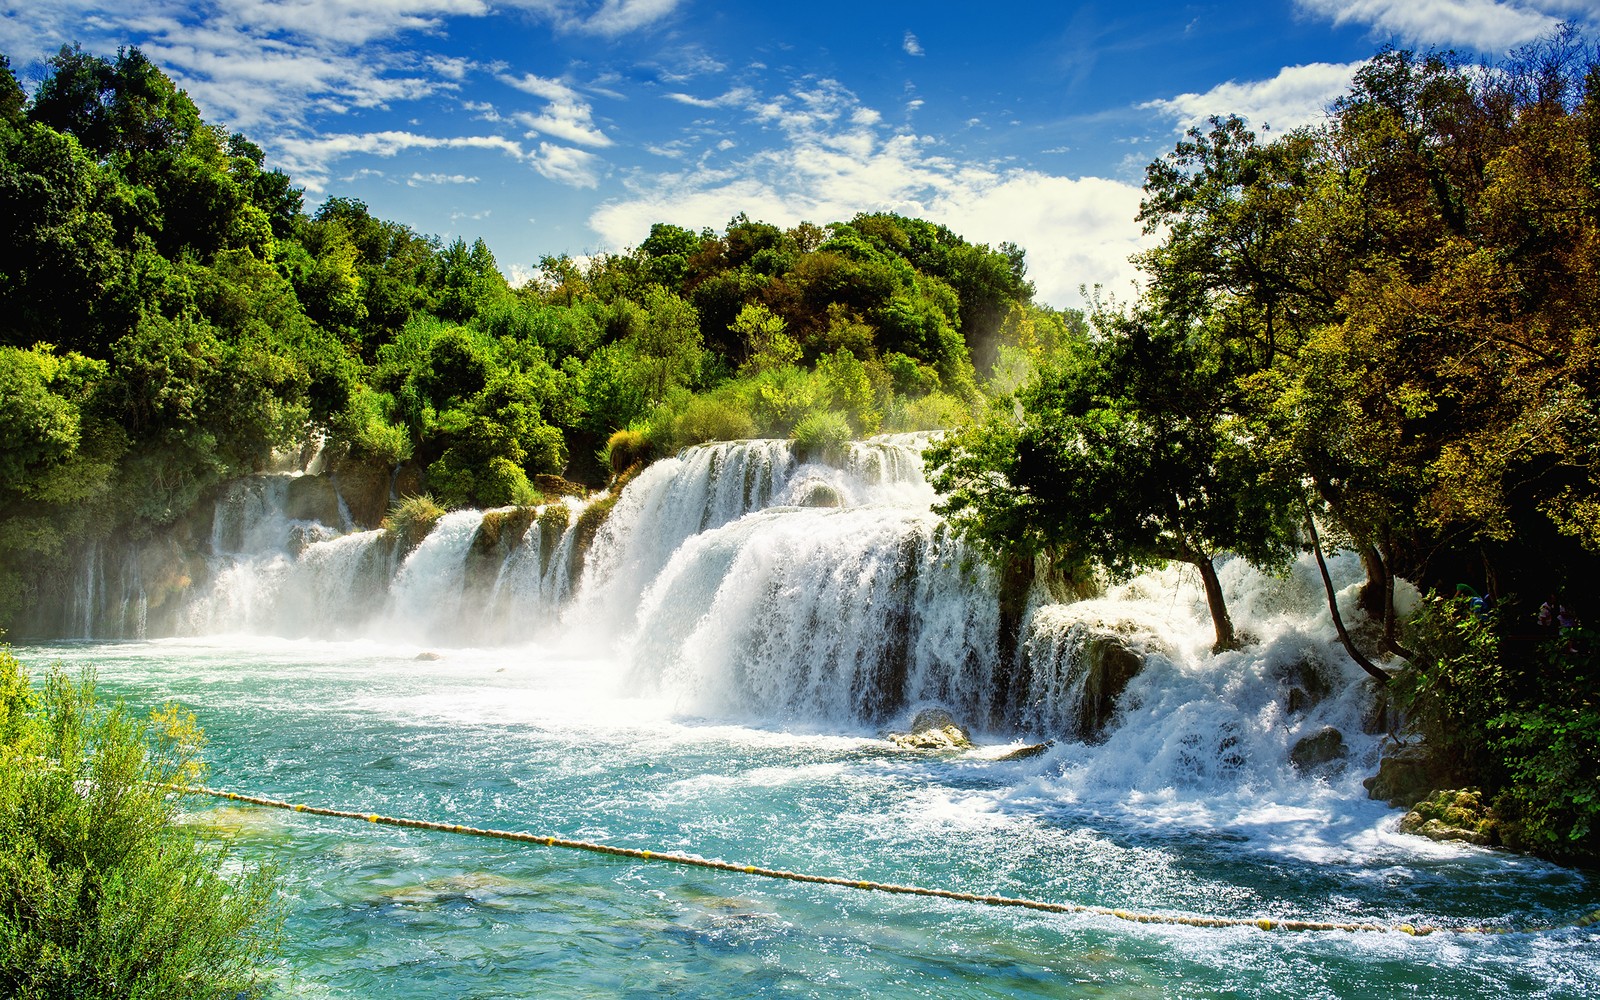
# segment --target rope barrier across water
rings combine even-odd
[[[318,816],[360,820],[376,824],[520,842],[796,882],[837,886],[861,890],[952,900],[989,906],[1019,908],[1053,913],[1093,915],[1146,924],[1223,928],[1255,928],[1267,931],[1323,931],[1401,933],[1411,935],[1446,934],[1501,934],[1585,927],[1600,923],[1600,909],[1564,925],[1516,930],[1508,928],[1480,926],[1460,927],[1403,924],[1356,923],[1145,913],[1094,905],[1048,902],[1015,897],[975,894],[923,887],[807,874],[711,859],[691,855],[614,846],[525,832],[509,831],[319,807],[198,786],[170,786],[176,791]]]

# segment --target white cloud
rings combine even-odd
[[[558,102],[575,103],[581,102],[581,97],[571,87],[557,79],[540,77],[529,72],[517,77],[503,73],[496,76],[502,83],[529,94],[554,103]]]
[[[701,98],[678,92],[670,92],[663,95],[666,99],[690,106],[705,109],[745,105],[754,99],[754,92],[748,88],[740,87],[728,91],[719,97],[711,98]]]
[[[521,9],[544,16],[561,31],[595,34],[614,37],[655,24],[674,12],[683,0],[602,0],[597,4],[590,0],[500,0],[498,6]]]
[[[279,145],[285,165],[292,176],[315,195],[324,189],[332,164],[352,155],[391,157],[410,150],[451,149],[497,150],[522,160],[526,154],[518,143],[499,136],[436,137],[401,131],[390,130],[378,132],[328,135],[312,138],[291,137],[280,140]]]
[[[960,163],[938,155],[933,139],[888,129],[848,91],[834,81],[812,81],[789,94],[752,102],[752,110],[781,133],[780,141],[723,170],[694,169],[668,175],[636,175],[628,181],[629,195],[605,203],[590,216],[590,226],[613,248],[638,243],[654,222],[667,221],[693,228],[721,225],[738,212],[779,225],[847,219],[860,211],[889,210],[945,224],[968,239],[993,245],[1009,240],[1025,248],[1041,301],[1062,306],[1082,304],[1078,286],[1099,284],[1122,295],[1129,292],[1136,273],[1127,258],[1151,243],[1136,221],[1140,188],[1109,179],[1057,177],[1026,170]]]
[[[680,0],[605,0],[600,9],[586,21],[586,30],[609,36],[620,35],[651,24],[667,16],[676,8]]]
[[[437,172],[424,174],[413,172],[406,183],[412,187],[418,187],[424,185],[441,185],[448,184],[457,185],[478,183],[479,177],[460,174],[446,174]]]
[[[597,187],[602,161],[592,153],[569,147],[558,146],[550,143],[541,143],[537,151],[532,154],[531,161],[535,170],[547,178],[572,187],[591,189]]]
[[[212,5],[221,19],[246,27],[259,34],[282,33],[357,46],[404,32],[437,29],[447,16],[483,16],[489,12],[489,5],[482,0],[214,0]]]
[[[907,31],[904,36],[902,48],[907,54],[916,57],[924,56],[924,50],[916,36],[912,32]]]
[[[410,33],[438,31],[448,18],[485,16],[489,11],[487,0],[264,0],[146,0],[117,6],[91,0],[29,0],[0,16],[0,45],[20,64],[47,57],[64,42],[77,40],[89,51],[111,52],[133,40],[195,99],[208,119],[249,130],[272,151],[275,130],[298,130],[316,113],[343,113],[351,109],[380,107],[396,101],[417,100],[458,88],[471,63],[463,59],[423,59],[388,42]]]
[[[592,107],[576,91],[561,81],[528,74],[518,77],[502,74],[497,77],[503,83],[549,102],[540,114],[521,112],[510,117],[529,130],[528,138],[541,134],[568,142],[589,146],[602,147],[611,145],[612,140],[592,122]]]
[[[1338,26],[1351,23],[1370,26],[1377,36],[1397,35],[1408,42],[1423,45],[1464,46],[1484,53],[1500,53],[1550,32],[1564,17],[1595,13],[1593,3],[1579,0],[1295,0],[1303,11],[1329,19]]]
[[[1270,126],[1278,132],[1319,121],[1330,104],[1349,89],[1352,80],[1363,62],[1341,64],[1319,63],[1285,68],[1272,79],[1240,83],[1230,80],[1202,94],[1190,93],[1143,103],[1140,108],[1152,109],[1176,119],[1180,130],[1202,125],[1212,116],[1238,115],[1257,127]]]
[[[440,55],[429,56],[427,62],[439,75],[458,82],[464,80],[469,70],[473,68],[474,64],[471,60],[463,57],[448,57]]]

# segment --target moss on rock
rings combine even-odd
[[[1499,844],[1498,817],[1485,803],[1481,792],[1476,788],[1437,791],[1419,802],[1402,819],[1399,826],[1401,832],[1423,836],[1438,841],[1458,841],[1483,846]]]

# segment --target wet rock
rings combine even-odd
[[[1089,743],[1102,743],[1108,735],[1106,730],[1116,711],[1116,704],[1131,680],[1144,668],[1144,656],[1129,644],[1129,638],[1118,632],[1095,632],[1088,637],[1082,649],[1081,658],[1085,673],[1081,699],[1076,712],[1076,731],[1079,738]]]
[[[1001,756],[994,758],[994,762],[1006,762],[1027,759],[1042,755],[1053,746],[1053,742],[1048,741],[1038,744],[1021,746]]]
[[[933,708],[918,712],[911,725],[909,732],[887,734],[887,740],[905,749],[930,750],[962,750],[971,749],[973,745],[966,730],[957,724],[945,709]]]
[[[1424,798],[1440,786],[1443,778],[1443,769],[1426,747],[1418,744],[1401,747],[1384,756],[1380,761],[1378,773],[1364,781],[1370,798],[1384,800],[1392,807],[1409,807]]]
[[[288,483],[284,510],[285,516],[293,520],[315,521],[331,527],[340,527],[342,522],[339,507],[339,496],[332,480],[322,476],[301,475],[290,479]]]
[[[808,486],[797,500],[797,505],[802,507],[823,508],[834,508],[843,506],[843,499],[836,488],[825,482],[815,482]]]
[[[1327,666],[1315,656],[1307,655],[1298,660],[1275,669],[1273,673],[1284,693],[1287,714],[1293,715],[1305,712],[1319,704],[1332,693],[1332,685],[1329,679]]]
[[[394,474],[392,486],[392,496],[401,499],[414,496],[422,496],[426,491],[426,477],[422,464],[415,460],[409,460],[400,465]]]
[[[1418,803],[1402,819],[1399,826],[1400,832],[1422,836],[1438,841],[1459,841],[1481,846],[1499,843],[1497,815],[1482,801],[1482,793],[1476,789],[1439,790]]]
[[[417,654],[413,659],[416,661],[439,661],[443,659],[442,654],[432,651],[425,651]]]
[[[338,462],[333,471],[333,479],[355,525],[365,530],[379,527],[391,502],[390,489],[394,469],[370,459],[361,460],[347,458]]]
[[[1336,728],[1329,726],[1297,741],[1290,750],[1290,761],[1296,770],[1302,773],[1308,773],[1343,762],[1349,754],[1342,733]]]
[[[1362,732],[1369,735],[1380,735],[1392,732],[1398,727],[1399,721],[1396,712],[1393,708],[1388,690],[1369,680],[1366,683],[1371,696],[1361,721]]]
[[[619,494],[612,494],[594,501],[584,508],[577,518],[576,535],[571,551],[569,573],[574,580],[581,572],[589,549],[608,518],[612,509],[619,498]]]
[[[533,486],[548,500],[556,500],[565,496],[580,497],[585,496],[588,491],[583,485],[566,479],[560,476],[547,474],[537,474],[532,477]]]

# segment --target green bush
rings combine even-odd
[[[693,397],[673,421],[673,442],[675,449],[709,441],[741,440],[756,436],[758,432],[757,424],[735,401],[715,395]]]
[[[383,527],[391,534],[400,539],[404,548],[409,549],[421,543],[446,511],[429,493],[418,496],[405,497],[393,504],[383,522]]]
[[[235,998],[264,996],[268,988],[267,973],[279,940],[278,888],[273,872],[259,867],[239,869],[223,850],[175,821],[181,799],[163,786],[196,782],[202,774],[197,755],[203,740],[191,717],[171,706],[142,722],[120,705],[108,708],[96,701],[92,672],[75,684],[57,667],[36,694],[14,656],[0,650],[0,995],[22,998]]]
[[[1449,761],[1461,781],[1482,785],[1491,792],[1493,808],[1501,818],[1500,835],[1505,845],[1563,859],[1593,859],[1600,855],[1600,704],[1595,697],[1600,638],[1579,632],[1527,648],[1501,642],[1498,614],[1473,614],[1464,599],[1435,598],[1427,600],[1412,623],[1418,654],[1413,666],[1396,677],[1392,691],[1413,728],[1421,732],[1440,760]]]
[[[619,475],[635,465],[648,463],[651,456],[651,446],[646,434],[641,430],[631,427],[614,432],[609,438],[600,456],[602,461],[610,470],[613,476]]]
[[[1511,846],[1557,857],[1593,860],[1600,856],[1600,698],[1596,697],[1600,658],[1600,637],[1581,631],[1544,643],[1536,655],[1533,672],[1544,681],[1533,697],[1516,698],[1508,708],[1489,721],[1490,744],[1507,776],[1494,805],[1503,818],[1502,839]]]
[[[943,392],[934,392],[923,397],[910,399],[897,399],[891,407],[882,426],[884,432],[905,432],[927,430],[952,430],[970,423],[973,417],[973,408],[959,398]]]
[[[848,418],[842,413],[834,410],[819,410],[808,414],[795,426],[792,437],[797,453],[802,460],[808,460],[839,456],[854,437]]]
[[[477,475],[476,501],[481,507],[535,506],[543,502],[543,496],[530,482],[524,470],[508,459],[497,457],[489,460],[485,468]]]

